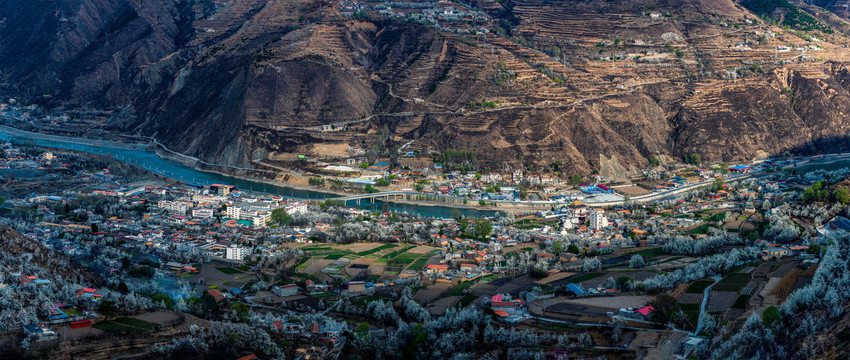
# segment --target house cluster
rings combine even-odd
[[[460,3],[447,1],[424,1],[420,2],[406,1],[374,1],[340,0],[337,5],[339,10],[344,16],[357,17],[367,16],[375,18],[385,18],[410,21],[417,21],[430,24],[439,27],[442,31],[455,32],[467,32],[471,30],[485,30],[489,18],[485,12],[474,10]]]

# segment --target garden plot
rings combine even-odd
[[[304,270],[305,273],[310,275],[318,273],[327,266],[333,263],[335,260],[320,259],[318,260],[312,259],[306,263],[307,267]]]
[[[447,296],[449,297],[444,297],[437,300],[427,306],[426,309],[432,316],[440,316],[445,315],[448,309],[455,306],[461,298],[460,296]]]
[[[721,312],[731,308],[738,298],[740,294],[736,291],[711,291],[707,307],[707,311],[712,312]]]
[[[639,308],[648,304],[652,298],[651,296],[615,296],[611,297],[605,297],[583,298],[569,299],[562,301],[565,303],[590,306],[607,308],[609,309],[632,308]]]
[[[416,292],[413,296],[413,300],[422,303],[428,303],[441,298],[443,294],[447,292],[452,285],[447,282],[438,282]]]
[[[700,293],[701,294],[691,293],[684,293],[678,298],[678,302],[684,304],[701,304],[702,301],[704,297],[704,295]]]
[[[744,273],[733,273],[728,275],[718,282],[712,289],[714,291],[723,291],[738,292],[749,283],[750,279],[750,274]]]
[[[343,270],[350,262],[345,259],[340,259],[329,264],[324,267],[321,271],[322,272],[329,275],[342,275]]]

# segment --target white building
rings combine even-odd
[[[181,201],[176,201],[160,200],[157,205],[161,208],[167,211],[173,212],[177,212],[183,214],[191,208],[193,204],[189,202]]]
[[[193,217],[198,218],[202,218],[207,219],[212,218],[214,213],[213,209],[204,208],[200,208],[198,209],[193,209],[192,214]]]
[[[588,216],[589,228],[592,228],[598,230],[608,226],[609,223],[607,218],[603,212],[595,211]]]
[[[225,258],[231,260],[241,260],[248,255],[250,250],[246,248],[236,246],[232,246],[225,249]]]

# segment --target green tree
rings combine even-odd
[[[519,187],[519,195],[521,200],[525,200],[527,196],[528,192],[527,188],[525,186],[521,185]]]
[[[99,226],[95,223],[91,223],[91,229],[92,233],[97,233],[99,230]]]
[[[172,298],[167,295],[162,293],[158,293],[151,297],[151,301],[156,305],[160,304],[160,303],[164,304],[166,308],[170,310],[173,309],[173,302]]]
[[[235,311],[237,317],[240,322],[246,322],[248,318],[250,311],[247,305],[243,303],[236,303],[229,307],[231,311]]]
[[[364,321],[364,322],[359,323],[355,330],[355,334],[360,338],[363,339],[367,339],[369,335],[369,330],[370,328],[369,323]]]
[[[109,300],[104,299],[102,300],[101,300],[97,307],[97,311],[102,315],[108,318],[109,317],[114,313],[115,307],[113,302]]]
[[[556,240],[553,242],[552,249],[555,254],[560,254],[563,250],[563,242],[560,240]]]
[[[579,253],[579,249],[576,244],[572,243],[567,247],[567,251],[574,254],[578,254]]]
[[[577,174],[573,174],[569,179],[569,183],[575,185],[581,183],[581,176]]]
[[[482,206],[486,206],[487,204],[485,200],[484,199],[480,199],[479,201],[479,205]]]
[[[717,176],[719,177],[716,177],[712,184],[712,191],[718,191],[722,189],[725,182],[725,178],[721,176]]]
[[[381,179],[376,180],[375,185],[383,187],[389,186],[390,185],[389,181],[383,178],[379,178]]]
[[[369,163],[365,162],[363,162],[359,164],[359,168],[363,169],[367,169],[369,167]]]
[[[775,324],[781,321],[781,316],[779,310],[776,306],[769,306],[762,312],[761,318],[763,323],[766,328],[771,328]]]
[[[485,237],[490,235],[492,231],[493,224],[491,220],[484,218],[486,219],[481,219],[477,221],[475,227],[477,237]]]
[[[655,157],[651,157],[649,160],[649,165],[652,167],[656,167],[660,165],[660,163],[659,159]]]
[[[650,301],[650,305],[654,308],[659,317],[660,323],[667,323],[674,314],[678,313],[679,309],[676,299],[672,296],[668,294],[664,293],[657,296]]]
[[[843,205],[847,205],[850,200],[850,194],[847,189],[835,189],[833,192],[833,199],[837,202],[841,203]]]
[[[280,225],[290,225],[292,221],[292,216],[288,215],[284,208],[273,209],[271,215],[271,220],[273,224]]]
[[[123,294],[127,294],[129,291],[127,284],[123,281],[121,281],[117,287],[117,291],[118,291]]]

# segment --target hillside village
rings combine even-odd
[[[683,355],[703,350],[703,335],[740,325],[753,310],[781,304],[795,283],[811,277],[822,255],[820,244],[850,229],[845,207],[850,199],[842,181],[848,174],[847,168],[822,169],[811,159],[785,159],[729,168],[729,172],[757,171],[764,175],[738,180],[723,170],[684,169],[711,185],[645,204],[627,202],[608,208],[581,201],[592,193],[612,190],[603,184],[579,185],[575,194],[547,210],[496,213],[495,217],[465,217],[430,218],[410,213],[351,208],[335,200],[302,201],[221,184],[204,185],[167,180],[106,158],[18,143],[5,143],[2,164],[2,220],[7,230],[54,253],[90,274],[72,280],[24,267],[4,279],[2,286],[11,297],[57,287],[61,304],[14,318],[1,309],[5,330],[20,329],[17,351],[92,341],[141,326],[154,339],[157,332],[190,323],[257,318],[274,339],[290,339],[279,350],[288,354],[328,354],[388,345],[397,303],[408,318],[422,323],[468,311],[482,311],[492,317],[494,329],[512,326],[537,335],[559,337],[550,330],[560,324],[593,322],[636,334],[637,338],[605,335],[609,330],[582,332],[551,340],[554,347],[581,348],[599,354],[624,351],[650,354]],[[466,174],[465,180],[444,179],[448,185],[484,183],[483,176]],[[22,163],[36,163],[38,172],[6,177]],[[371,335],[371,346],[344,324],[353,322]],[[290,314],[317,311],[311,323]],[[502,176],[502,190],[512,184]],[[670,184],[689,181],[682,175]],[[658,321],[674,317],[672,325]]]

